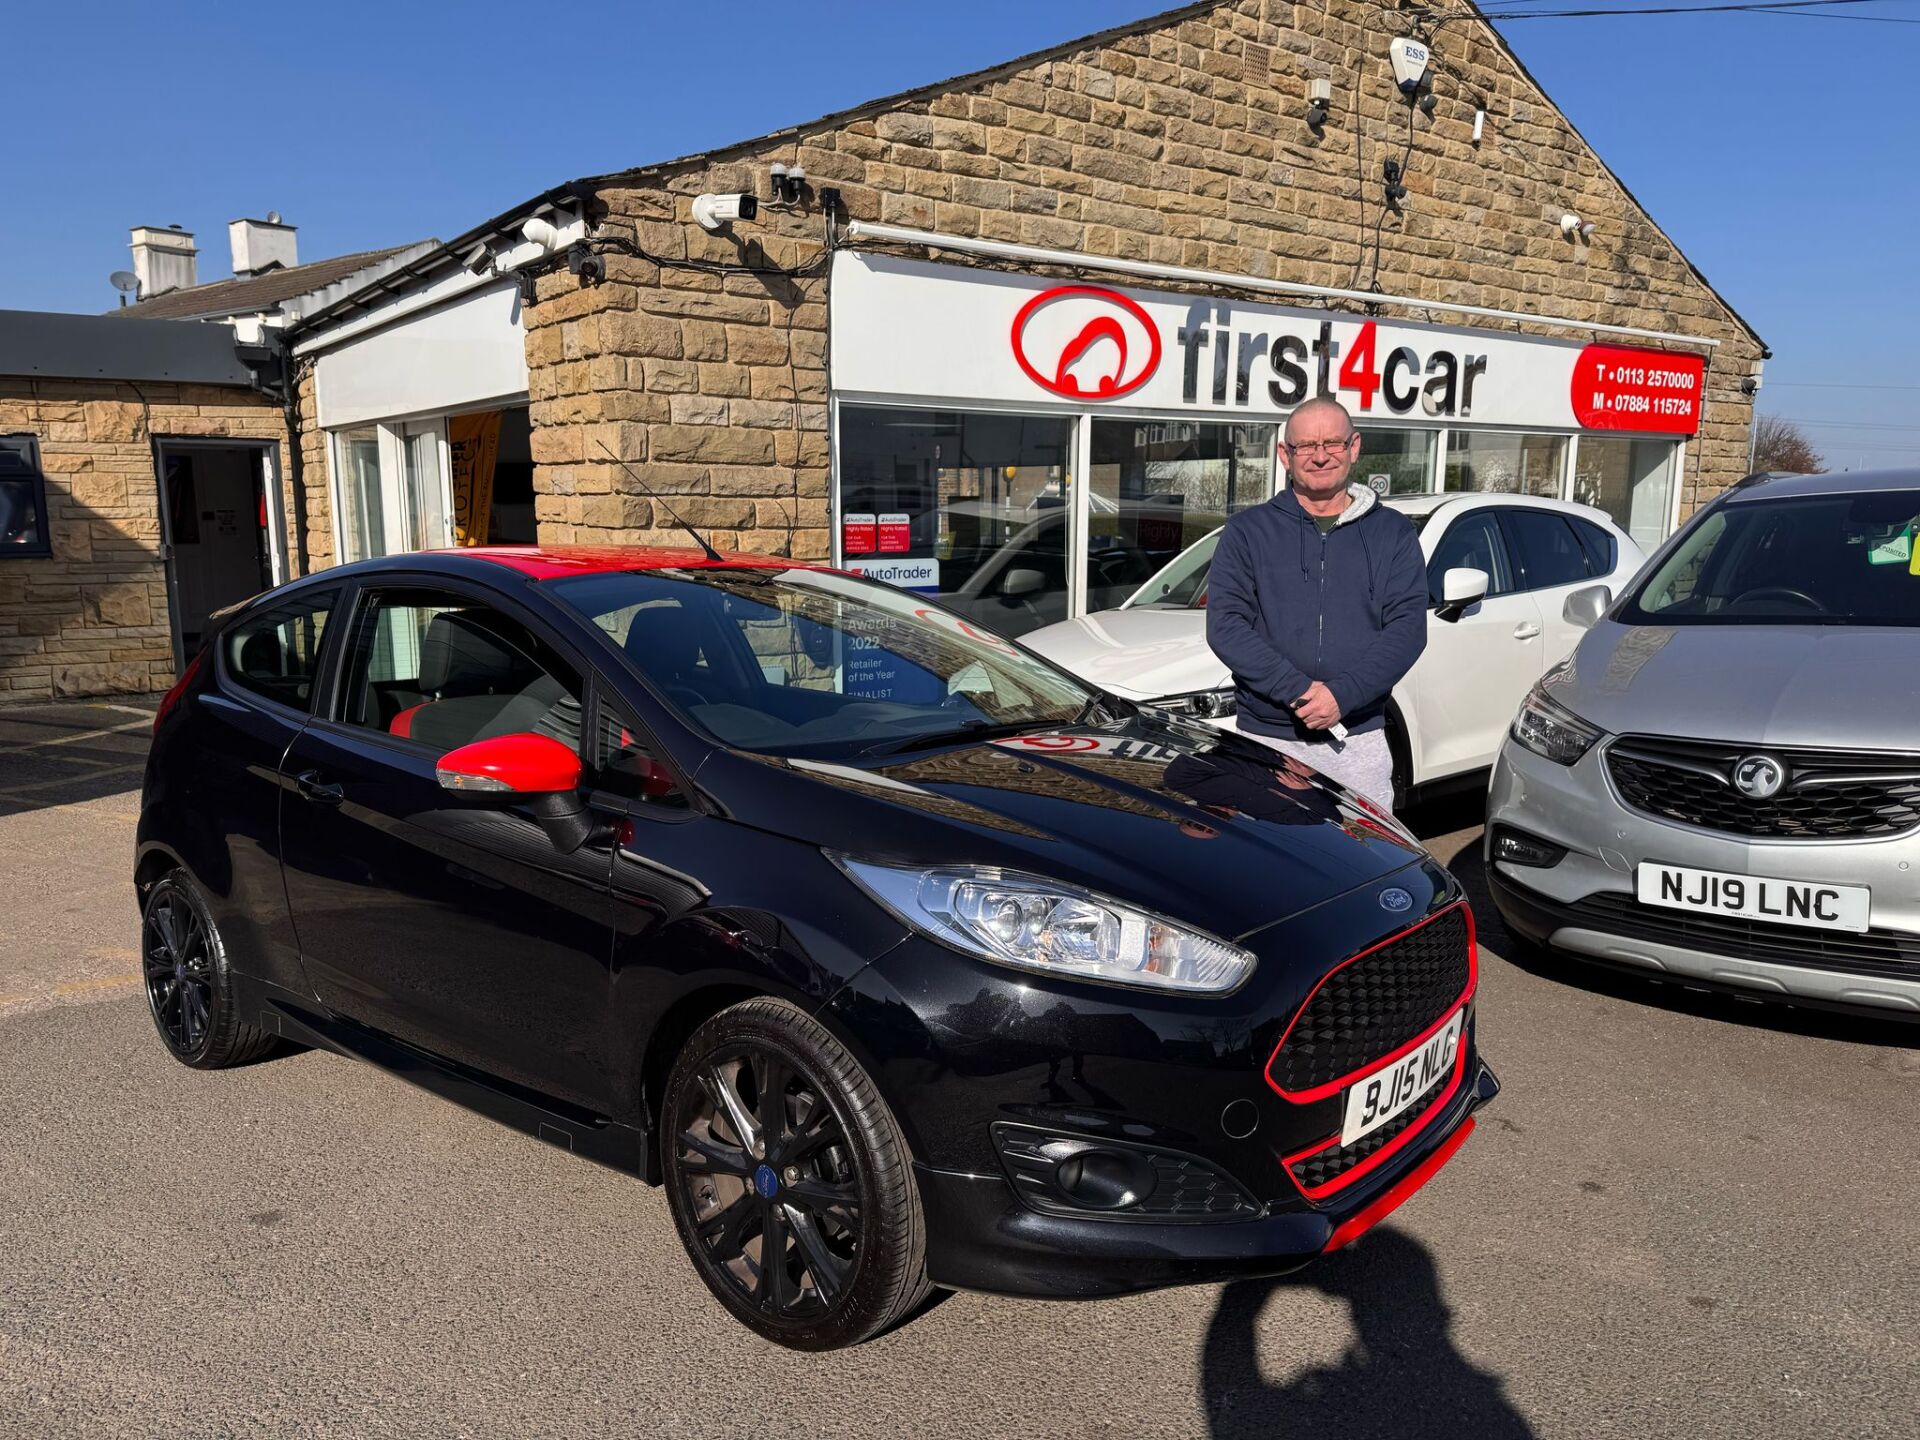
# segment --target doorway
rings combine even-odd
[[[156,442],[156,470],[160,485],[161,551],[165,563],[169,611],[176,670],[198,651],[213,614],[274,586],[280,579],[278,491],[271,444],[162,440]]]

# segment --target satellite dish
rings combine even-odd
[[[140,283],[136,274],[129,271],[113,271],[109,278],[112,285],[121,295],[120,305],[125,306],[129,295],[137,296],[140,287]]]

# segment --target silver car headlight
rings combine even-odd
[[[862,889],[912,928],[982,959],[1051,975],[1158,990],[1223,994],[1239,987],[1252,972],[1256,957],[1242,949],[1167,919],[1055,880],[991,867],[902,868],[836,856],[835,861]]]
[[[1223,718],[1234,714],[1236,710],[1234,688],[1229,688],[1186,693],[1162,697],[1146,703],[1184,717],[1206,720]]]
[[[1574,765],[1601,737],[1604,732],[1548,697],[1543,680],[1534,686],[1521,705],[1509,733],[1516,742],[1544,758],[1564,766]]]

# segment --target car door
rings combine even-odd
[[[1605,582],[1609,577],[1606,571],[1593,572],[1587,551],[1568,516],[1551,509],[1503,505],[1498,511],[1518,577],[1518,588],[1532,597],[1538,608],[1543,629],[1542,664],[1546,669],[1570,656],[1585,632],[1565,619],[1563,612],[1567,597],[1584,586]]]
[[[179,846],[212,896],[233,964],[249,974],[301,993],[306,987],[282,895],[279,824],[282,805],[281,761],[308,718],[320,685],[323,649],[341,591],[306,588],[281,600],[256,606],[224,629],[194,663],[215,666],[214,682],[193,696],[194,723],[178,730],[185,752],[154,768],[148,802],[202,829]],[[160,787],[180,787],[178,799],[163,796]]]
[[[1430,602],[1427,647],[1400,689],[1410,703],[1402,702],[1416,784],[1492,764],[1505,732],[1526,693],[1542,674],[1542,617],[1533,597],[1520,591],[1506,540],[1494,509],[1479,506],[1450,514],[1443,509],[1431,523],[1447,527],[1430,541],[1428,572]],[[1491,577],[1487,596],[1452,621],[1439,614],[1444,572],[1459,567],[1482,569]]]
[[[579,746],[584,673],[546,634],[491,593],[424,579],[362,588],[330,707],[301,733],[287,755],[283,850],[288,900],[307,973],[317,997],[334,1011],[424,1050],[554,1097],[602,1111],[609,1098],[595,1041],[604,1020],[611,942],[611,839],[561,854],[525,807],[447,793],[437,781],[436,761],[459,745],[501,734],[533,731]]]

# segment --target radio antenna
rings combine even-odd
[[[616,456],[600,437],[594,436],[595,442],[611,461],[619,465],[633,479],[652,501],[665,510],[672,520],[690,536],[704,553],[708,560],[717,563],[724,563],[724,557],[696,530],[676,513],[660,495],[651,488],[628,463]]]

